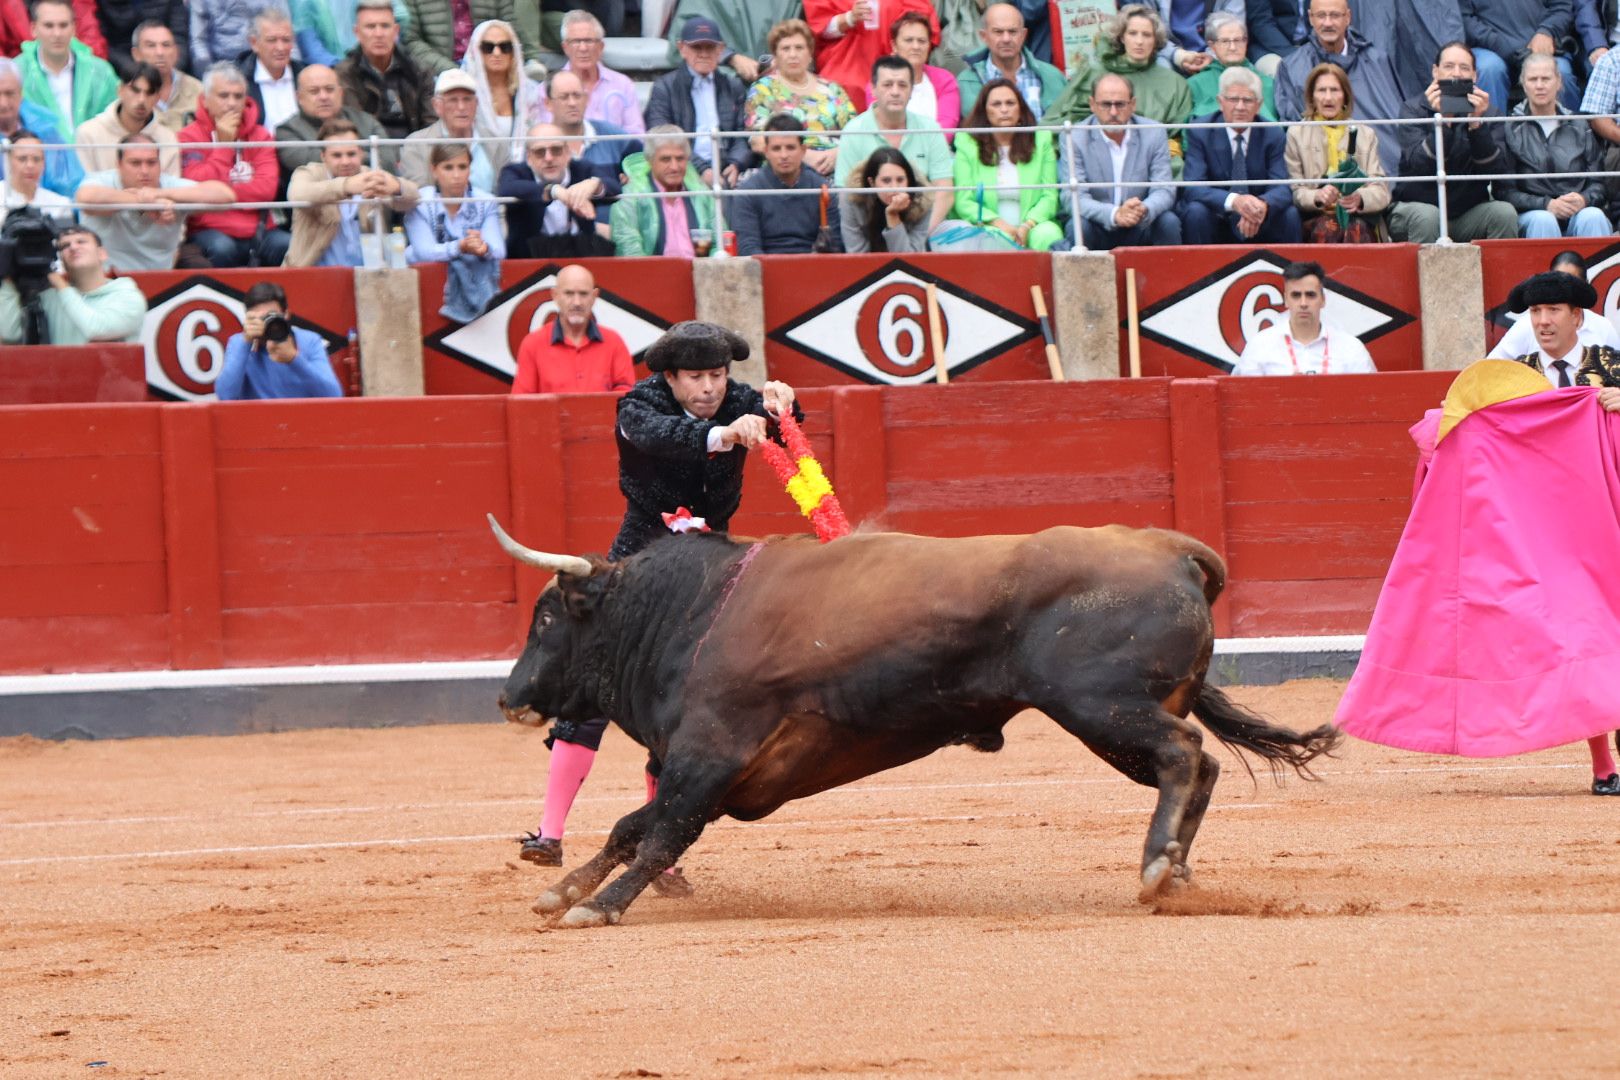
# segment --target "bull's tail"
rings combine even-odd
[[[1227,578],[1227,571],[1223,559],[1215,551],[1200,543],[1195,542],[1196,546],[1186,556],[1198,567],[1203,577],[1202,589],[1208,603],[1212,606],[1224,590]]]
[[[1331,753],[1340,743],[1343,734],[1331,724],[1325,724],[1310,731],[1299,733],[1270,723],[1235,703],[1220,689],[1206,685],[1201,690],[1192,708],[1193,713],[1222,743],[1235,751],[1253,776],[1253,772],[1241,750],[1249,750],[1265,759],[1275,780],[1281,781],[1283,767],[1290,767],[1305,780],[1316,780],[1309,764],[1318,756]]]

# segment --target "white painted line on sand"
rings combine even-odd
[[[133,852],[108,852],[72,855],[51,855],[0,859],[0,866],[19,866],[81,862],[158,859],[281,852],[399,846],[441,843],[479,843],[514,840],[510,832],[487,834],[375,838],[366,840],[332,841],[265,845],[249,845]],[[834,820],[794,820],[775,822],[727,822],[730,825],[751,829],[821,828],[854,828],[862,826],[968,822],[1038,816],[1027,813],[880,817]],[[609,829],[573,831],[570,835],[607,836]]]
[[[1039,787],[1117,785],[1130,783],[1124,777],[1102,777],[966,782],[850,785],[817,794],[816,799],[954,790],[989,790]],[[538,808],[541,800],[538,794],[534,797],[423,803],[297,808],[249,811],[229,816],[237,819],[298,817],[380,813],[393,814],[440,810],[518,806]],[[1462,772],[1467,773],[1581,769],[1584,764],[1532,763],[1492,765],[1438,765],[1403,767],[1389,767],[1328,773],[1327,781],[1374,775],[1394,775]],[[219,811],[203,815],[150,815],[115,818],[85,818],[0,822],[0,830],[63,827],[106,827],[124,825],[173,823],[199,820],[220,821]],[[623,796],[586,796],[575,799],[575,805],[614,803],[622,804],[639,794],[631,791]],[[1503,796],[1511,799],[1541,796]]]

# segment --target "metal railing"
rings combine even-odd
[[[1375,119],[1272,121],[1259,120],[1243,125],[1245,129],[1344,126],[1395,129],[1414,126],[1431,126],[1435,148],[1435,172],[1428,174],[1355,178],[1361,184],[1435,183],[1441,244],[1450,244],[1447,183],[1512,181],[1528,179],[1620,179],[1620,169],[1530,173],[1468,173],[1465,178],[1446,171],[1444,137],[1446,127],[1461,124],[1535,123],[1540,118],[1528,114],[1446,117],[1436,113],[1426,117]],[[1063,152],[1064,174],[1056,182],[1014,185],[1017,190],[1058,190],[1070,208],[1078,207],[1079,192],[1128,186],[1178,189],[1203,187],[1240,188],[1334,184],[1345,177],[1273,178],[1211,181],[1199,180],[1080,180],[1075,154]],[[616,199],[713,198],[716,234],[725,230],[725,200],[738,197],[807,196],[805,189],[742,190],[726,187],[718,161],[705,188],[622,192]],[[956,128],[944,133],[938,127],[867,130],[860,135],[967,134],[975,135],[1047,132],[1060,139],[1060,152],[1071,146],[1078,130],[1121,131],[1144,126],[1065,123],[1019,127]],[[437,136],[411,139],[379,136],[339,142],[367,147],[370,168],[380,170],[383,147],[524,143],[527,137],[473,135],[465,137]],[[223,204],[182,202],[177,199],[155,204],[116,204],[115,210],[143,211],[169,209],[190,213],[227,209],[296,210],[324,204],[290,199]],[[322,149],[335,140],[295,140],[169,143],[155,144],[160,154],[197,149]],[[930,183],[900,189],[828,184],[827,191],[841,196],[900,191],[930,196],[980,190],[981,185]],[[560,137],[571,142],[646,142],[647,133],[564,134]],[[1232,127],[1224,121],[1188,121],[1176,125],[1147,121],[1152,126],[1174,132]],[[755,139],[767,134],[757,130],[725,131],[715,127],[706,132],[715,147],[724,139]],[[128,144],[115,143],[49,144],[44,149],[58,154],[79,149],[116,150]],[[521,201],[511,196],[469,193],[461,202],[509,204]],[[1620,121],[1620,113],[1608,114],[1558,114],[1558,120],[1582,124],[1596,118]],[[71,201],[73,209],[107,212],[109,204]],[[803,133],[840,143],[847,131],[822,131]],[[388,204],[395,197],[358,200],[368,204]],[[384,218],[376,215],[377,233],[386,236]],[[1081,229],[1074,229],[1074,241],[1080,250]],[[700,133],[684,132],[689,145]]]

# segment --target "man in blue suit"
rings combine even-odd
[[[1195,119],[1198,123],[1225,119],[1226,128],[1188,128],[1184,180],[1200,184],[1185,188],[1180,213],[1185,244],[1234,243],[1300,243],[1302,225],[1289,188],[1285,157],[1286,137],[1282,128],[1252,128],[1261,103],[1262,83],[1255,71],[1235,66],[1224,71],[1217,87],[1221,113]],[[1277,181],[1273,183],[1244,184],[1233,181]]]

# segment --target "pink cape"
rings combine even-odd
[[[1592,388],[1569,388],[1504,402],[1470,414],[1435,448],[1438,409],[1412,430],[1428,460],[1419,472],[1413,506],[1378,599],[1362,656],[1334,719],[1342,729],[1370,742],[1417,751],[1487,757],[1513,755],[1584,740],[1620,726],[1620,415],[1603,411]]]

